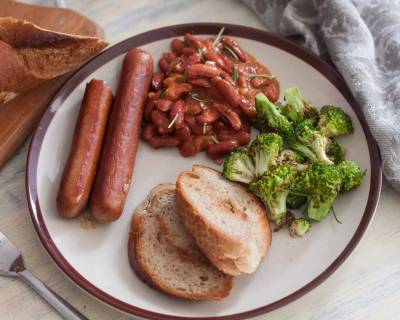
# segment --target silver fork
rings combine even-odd
[[[22,255],[12,242],[2,233],[0,231],[0,276],[14,277],[22,280],[34,290],[67,320],[89,320],[66,301],[54,292],[33,275],[25,268]]]

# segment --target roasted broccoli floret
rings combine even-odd
[[[303,218],[299,218],[291,221],[291,223],[289,225],[289,232],[292,237],[301,237],[305,235],[311,228],[311,224],[310,220]]]
[[[289,209],[297,209],[301,207],[307,201],[307,197],[306,196],[302,196],[297,194],[289,193],[289,194],[286,200],[286,204]]]
[[[294,151],[289,149],[286,149],[282,151],[278,159],[278,162],[283,162],[281,163],[287,162],[295,164],[295,163],[298,164],[303,162],[305,158],[298,153]]]
[[[331,142],[329,139],[313,128],[309,119],[307,119],[300,122],[295,131],[295,135],[288,138],[288,143],[290,147],[308,159],[313,163],[324,163],[333,164],[333,162],[329,159],[327,155],[327,151]]]
[[[259,135],[255,138],[251,144],[249,149],[249,153],[252,158],[254,162],[255,168],[255,173],[256,177],[261,177],[268,169],[272,165],[276,164],[277,159],[282,148],[283,142],[282,137],[277,134],[273,133],[264,133]]]
[[[344,112],[341,108],[334,106],[326,105],[321,108],[320,113],[320,117],[318,123],[317,128],[321,133],[327,137],[333,137],[351,133],[355,130],[353,128],[352,121],[349,115]]]
[[[258,180],[250,184],[250,190],[262,200],[268,209],[272,221],[279,225],[285,218],[286,214],[286,199],[290,191],[290,188],[295,178],[297,171],[294,166],[287,164],[283,164],[271,168]]]
[[[227,156],[225,157],[223,167],[223,174],[227,179],[248,184],[255,178],[255,168],[252,160],[248,153],[247,149],[243,147],[237,148]]]
[[[315,121],[318,116],[318,110],[309,102],[305,101],[301,94],[299,89],[295,86],[284,91],[284,96],[287,104],[283,106],[281,110],[284,115],[291,121],[297,123],[305,118],[309,118]]]
[[[296,180],[296,185],[294,186],[294,190],[308,195],[308,201],[306,211],[309,218],[320,222],[330,211],[342,185],[342,174],[337,166],[326,164],[318,163],[310,165],[306,171],[300,173]]]
[[[293,134],[293,127],[289,120],[280,112],[280,108],[271,102],[269,100],[263,93],[258,93],[255,98],[257,112],[256,127],[261,131],[266,131],[267,128],[271,129],[275,131],[279,134],[283,136],[289,136]]]
[[[359,165],[356,162],[352,161],[343,161],[337,165],[339,172],[340,170],[342,180],[340,192],[348,191],[359,186],[361,183],[365,175],[365,171],[361,169]]]
[[[346,154],[346,150],[342,144],[335,140],[331,140],[331,142],[329,146],[328,147],[327,154],[330,159],[335,163],[337,164],[343,161]]]

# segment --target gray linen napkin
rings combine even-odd
[[[254,10],[271,31],[279,33],[284,36],[302,35],[304,39],[304,45],[319,55],[329,54],[330,58],[344,78],[363,111],[372,133],[379,145],[382,157],[384,174],[388,181],[400,192],[400,0],[241,0]]]

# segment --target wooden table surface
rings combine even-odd
[[[400,196],[385,181],[379,204],[374,220],[364,238],[349,260],[323,284],[295,302],[289,305],[257,319],[336,320],[354,320],[400,319]],[[137,33],[166,25],[196,21],[236,23],[265,29],[253,13],[236,0],[112,0],[66,0],[67,6],[95,20],[104,28],[106,37],[111,43],[115,43]],[[42,247],[33,229],[26,202],[25,194],[24,177],[28,143],[27,142],[0,172],[0,229],[17,245],[24,255],[27,267],[38,277],[77,308],[89,318],[94,320],[133,319],[116,311],[92,298],[69,281],[54,265]],[[45,320],[62,319],[31,290],[20,281],[6,278],[0,278],[0,320],[27,320],[38,319]],[[25,2],[36,4],[53,5],[51,0],[34,0]]]

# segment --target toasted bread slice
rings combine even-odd
[[[189,232],[194,236],[197,244],[212,263],[223,272],[231,275],[248,274],[253,273],[257,268],[261,260],[266,254],[271,243],[271,232],[265,209],[261,202],[242,185],[225,179],[218,171],[204,166],[194,165],[192,171],[180,173],[176,185],[176,192],[177,210]]]
[[[183,298],[198,300],[219,300],[228,296],[233,286],[233,277],[224,274],[211,264],[198,248],[193,238],[187,232],[175,210],[175,184],[163,184],[154,188],[144,202],[137,207],[134,213],[128,248],[129,258],[131,265],[140,279],[147,283],[151,286],[168,294]]]

